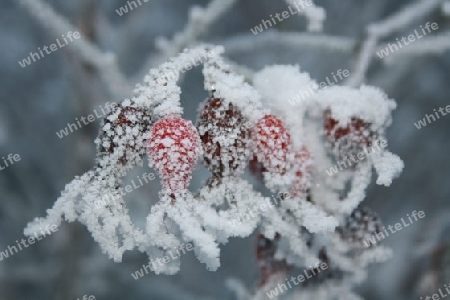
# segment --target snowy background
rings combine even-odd
[[[43,216],[68,182],[93,167],[95,155],[94,141],[100,125],[99,119],[61,139],[55,133],[107,102],[121,100],[117,95],[111,95],[93,67],[82,62],[65,47],[23,68],[17,63],[39,47],[52,44],[58,36],[50,33],[14,0],[2,0],[0,4],[0,157],[18,153],[22,160],[0,172],[0,252],[22,238],[24,226],[36,216]],[[381,88],[398,103],[388,135],[389,149],[405,161],[405,171],[389,188],[372,185],[365,204],[377,211],[386,225],[394,224],[414,210],[425,210],[426,218],[385,240],[384,244],[394,248],[394,258],[387,263],[371,267],[369,280],[358,290],[365,299],[413,299],[426,274],[441,274],[445,267],[433,253],[435,249],[450,242],[450,227],[449,140],[450,116],[444,117],[419,130],[413,124],[432,111],[450,104],[450,56],[448,51],[440,54],[398,55],[388,65],[375,58],[368,72],[367,83]],[[255,236],[245,239],[234,239],[222,248],[221,267],[217,272],[209,272],[195,258],[193,253],[183,256],[181,272],[173,276],[147,275],[136,281],[130,275],[148,261],[146,256],[136,252],[126,253],[122,264],[116,264],[103,255],[84,226],[74,223],[63,225],[56,233],[0,262],[0,299],[76,299],[91,294],[100,299],[235,299],[225,282],[230,277],[240,278],[249,288],[257,282],[258,276],[255,254]],[[174,0],[152,0],[122,17],[114,11],[127,3],[119,0],[91,1],[87,0],[69,1],[53,0],[48,2],[103,50],[117,54],[119,67],[133,83],[141,82],[147,59],[156,55],[155,40],[158,36],[170,37],[183,29],[187,21],[189,8],[194,4],[205,6],[208,1]],[[269,64],[298,64],[319,82],[338,69],[352,69],[355,53],[323,50],[275,39],[263,43],[262,36],[271,34],[268,30],[255,37],[249,31],[272,14],[286,10],[286,2],[266,0],[243,0],[236,3],[201,36],[198,40],[225,45],[226,57],[253,70],[258,70]],[[328,11],[323,33],[335,36],[344,36],[362,42],[367,24],[384,19],[412,1],[318,0],[317,4]],[[182,84],[182,103],[188,119],[195,120],[198,104],[207,96],[199,67],[187,74]],[[158,179],[126,196],[137,225],[142,223],[151,206],[157,200]],[[427,22],[438,22],[439,29],[435,34],[449,32],[449,19],[438,9],[388,37],[385,41],[406,36]],[[292,17],[272,29],[282,32],[305,32],[307,23],[303,17]],[[208,176],[203,167],[198,167],[190,189],[196,190]],[[255,47],[226,50],[236,35]],[[128,176],[131,180],[149,169],[143,168]]]

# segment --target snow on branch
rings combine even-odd
[[[112,95],[122,98],[129,96],[132,89],[130,84],[120,71],[114,54],[102,52],[97,46],[93,44],[80,33],[81,37],[76,43],[72,43],[68,48],[72,51],[84,62],[97,68],[103,80],[109,89]],[[29,12],[33,16],[52,34],[59,36],[70,31],[74,31],[75,27],[66,19],[54,11],[50,5],[40,0],[20,0],[20,2]]]

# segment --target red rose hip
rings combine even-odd
[[[276,116],[268,114],[259,120],[254,129],[252,137],[255,145],[255,153],[258,161],[262,163],[267,170],[271,173],[283,174],[287,171],[289,163],[288,157],[290,152],[291,138],[289,133],[283,121]]]
[[[150,165],[153,166],[162,178],[163,186],[173,191],[175,190],[186,189],[191,178],[191,174],[197,158],[200,153],[200,139],[197,131],[192,122],[176,116],[164,118],[158,121],[154,125],[151,130],[148,149],[148,153],[150,160]]]

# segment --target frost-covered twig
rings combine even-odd
[[[391,53],[389,57],[385,57],[385,59],[390,61],[393,57],[401,57],[422,55],[433,54],[441,54],[446,51],[450,50],[450,32],[447,31],[441,34],[433,36],[428,36],[427,38],[409,45],[410,46],[400,49],[402,50]],[[376,48],[374,55],[379,51],[386,48],[390,44],[384,44]]]
[[[211,2],[204,8],[197,6],[192,7],[188,16],[188,22],[182,31],[178,33],[170,40],[163,37],[156,38],[156,48],[158,49],[159,53],[149,58],[147,62],[145,63],[143,72],[148,72],[149,69],[154,67],[163,62],[168,58],[175,55],[196,42],[198,37],[206,33],[213,23],[217,21],[224,13],[228,11],[237,0],[211,0]]]
[[[304,15],[308,20],[308,31],[322,31],[323,27],[323,24],[326,18],[326,12],[323,8],[318,6],[311,0],[310,2],[312,4],[308,6],[305,6],[305,9],[299,10],[299,15]],[[298,5],[298,4],[297,0],[285,0],[288,4],[293,5]]]
[[[299,66],[270,66],[256,74],[253,87],[241,74],[236,74],[221,56],[224,50],[222,46],[202,45],[182,52],[148,73],[142,85],[138,85],[135,96],[117,104],[104,120],[97,141],[97,166],[70,183],[45,218],[34,219],[25,230],[26,235],[46,223],[58,224],[64,219],[84,223],[104,252],[117,262],[121,261],[125,251],[136,249],[147,254],[150,260],[167,255],[169,251],[186,243],[192,244],[198,260],[214,271],[220,266],[220,244],[227,243],[230,237],[247,237],[259,227],[257,255],[264,279],[260,285],[270,284],[286,272],[288,265],[304,268],[320,262],[331,263],[330,268],[340,279],[332,290],[338,298],[358,299],[349,289],[366,278],[366,264],[388,257],[381,247],[361,251],[362,238],[375,234],[381,228],[375,214],[358,206],[365,199],[365,191],[370,182],[373,165],[379,175],[377,183],[388,185],[401,170],[401,159],[392,155],[363,162],[336,177],[334,184],[330,184],[320,173],[329,163],[327,156],[337,157],[351,155],[385,135],[385,130],[391,123],[391,112],[397,105],[380,90],[372,87],[330,87],[304,100],[301,111],[293,111],[286,100],[298,92],[298,85],[315,84],[309,75],[301,72]],[[142,166],[146,153],[151,166],[159,173],[162,183],[159,200],[150,210],[144,231],[134,225],[120,191],[123,178],[136,166]],[[181,117],[183,110],[180,101],[179,66],[203,56],[204,87],[212,96],[201,104],[196,126]],[[251,156],[263,167],[258,170],[250,165],[251,172],[263,178],[264,185],[272,192],[285,195],[274,205],[248,182],[241,178]],[[194,165],[200,156],[211,175],[204,187],[194,194],[188,189]],[[180,258],[176,257],[151,271],[156,273],[173,274],[180,270]],[[318,138],[312,141],[304,131],[312,128]],[[97,198],[106,203],[101,207],[93,207]],[[311,152],[321,146],[325,150]],[[321,127],[311,126],[323,122]]]
[[[446,0],[448,1],[445,1],[442,5],[442,10],[445,15],[450,16],[450,1]]]
[[[355,48],[357,44],[356,40],[352,38],[340,36],[314,35],[302,33],[292,33],[280,32],[273,30],[269,30],[263,35],[259,35],[243,34],[219,41],[218,42],[224,46],[228,53],[235,54],[244,53],[252,51],[256,48],[281,47],[289,47],[297,49],[309,48],[312,49],[317,49],[325,51],[332,51],[340,53],[351,53]],[[441,34],[433,36],[429,36],[425,39],[411,44],[407,47],[403,47],[400,52],[399,50],[384,59],[389,60],[391,56],[402,57],[406,57],[412,55],[440,54],[450,49],[450,33],[446,32]],[[382,43],[372,47],[370,55],[373,57],[378,57],[377,52],[388,47],[389,43]],[[251,72],[246,71],[244,67],[244,74],[251,75]],[[240,70],[241,66],[237,66],[236,70]],[[390,43],[396,43],[396,41],[391,41]]]
[[[127,80],[120,71],[116,61],[115,55],[103,52],[95,45],[90,42],[80,33],[81,37],[77,42],[71,44],[69,49],[78,55],[84,62],[97,68],[103,80],[109,89],[112,95],[116,96],[120,99],[130,96],[132,88]],[[50,5],[39,0],[20,0],[20,3],[50,32],[54,35],[60,36],[70,31],[74,31],[75,27],[66,19],[54,11]]]
[[[255,71],[243,65],[239,64],[238,64],[228,59],[224,61],[229,65],[231,70],[244,76],[247,81],[250,82],[254,79],[253,78]]]
[[[365,76],[372,60],[374,51],[377,47],[379,40],[386,37],[395,32],[407,26],[416,20],[428,14],[438,7],[444,0],[420,0],[413,4],[406,7],[399,12],[381,21],[367,25],[367,36],[363,43],[360,51],[356,60],[354,69],[351,76],[347,82],[348,85],[353,86],[358,86],[364,82]]]
[[[267,47],[279,46],[290,47],[297,49],[308,48],[315,48],[325,50],[348,53],[352,51],[356,44],[354,39],[346,37],[323,35],[288,32],[280,32],[273,30],[269,30],[263,34],[258,35],[246,34],[237,35],[230,38],[218,41],[217,42],[224,46],[228,53],[248,52],[257,49],[263,49]]]

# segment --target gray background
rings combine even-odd
[[[0,7],[0,156],[19,153],[22,161],[0,172],[0,252],[22,237],[23,227],[36,216],[43,216],[59,195],[65,184],[93,166],[95,155],[94,141],[99,125],[97,121],[60,140],[55,133],[79,116],[86,116],[103,103],[117,100],[108,93],[95,70],[63,48],[24,68],[17,63],[39,47],[53,43],[57,36],[52,36],[14,0],[1,0]],[[398,107],[393,115],[394,122],[388,133],[390,150],[400,155],[406,166],[402,176],[389,188],[373,185],[369,190],[366,204],[379,213],[385,224],[394,224],[414,210],[425,210],[426,218],[383,242],[394,249],[394,259],[372,268],[367,283],[357,290],[367,299],[410,299],[417,296],[416,290],[423,277],[433,266],[432,249],[447,242],[450,186],[448,179],[450,143],[448,137],[450,117],[445,117],[419,130],[412,124],[436,109],[450,104],[450,56],[448,51],[441,55],[398,58],[390,65],[381,64],[376,58],[369,71],[367,84],[381,87],[392,98],[397,99]],[[76,299],[88,294],[102,299],[233,299],[233,294],[225,287],[225,279],[231,276],[239,278],[251,288],[258,278],[254,247],[255,236],[245,239],[234,239],[222,248],[222,267],[216,272],[209,272],[191,254],[182,257],[182,271],[174,276],[148,275],[136,281],[129,275],[147,261],[146,257],[136,252],[126,254],[123,263],[116,264],[103,255],[85,228],[77,223],[63,225],[55,234],[0,262],[0,299]],[[154,41],[157,36],[171,36],[182,29],[186,23],[188,8],[193,4],[205,5],[207,1],[177,0],[152,0],[121,18],[114,12],[127,1],[51,0],[53,7],[84,31],[103,49],[117,53],[121,70],[129,77],[140,75],[143,62],[155,52]],[[352,69],[351,55],[274,44],[246,52],[230,53],[230,58],[255,70],[270,64],[297,63],[319,81],[340,68]],[[343,1],[317,0],[327,11],[324,33],[362,39],[366,24],[386,17],[412,1],[366,0],[347,0]],[[223,39],[245,33],[271,14],[285,10],[287,5],[281,1],[259,0],[241,0],[212,27],[202,40],[219,43]],[[201,74],[199,68],[189,73],[182,85],[182,100],[188,118],[195,119],[197,104],[205,98]],[[159,185],[156,180],[127,196],[138,223],[156,200]],[[390,38],[401,37],[429,21],[438,21],[441,33],[449,27],[449,23],[437,11]],[[296,17],[282,22],[276,29],[282,31],[305,31],[305,19]],[[192,185],[193,190],[198,188],[209,174],[200,166]],[[440,274],[450,267],[439,263],[433,268]],[[141,175],[144,169],[136,171],[135,175]]]

